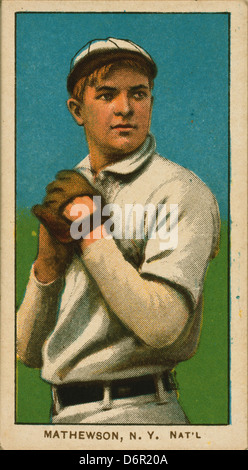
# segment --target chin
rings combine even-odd
[[[131,142],[126,140],[125,142],[122,142],[118,145],[113,146],[113,151],[111,152],[121,156],[132,153],[142,145],[145,139],[142,140],[137,142],[137,140]]]
[[[138,147],[136,146],[126,146],[128,147],[115,149],[112,151],[112,155],[117,157],[119,156],[120,158],[123,157],[127,156],[135,151]]]

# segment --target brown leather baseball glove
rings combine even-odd
[[[88,181],[85,177],[75,170],[62,170],[56,175],[56,179],[46,187],[46,195],[41,203],[32,207],[32,212],[56,239],[63,243],[69,243],[75,241],[71,236],[70,231],[71,222],[62,214],[66,206],[77,197],[88,196],[93,198],[93,196],[102,196]],[[101,201],[101,205],[103,208],[104,203],[102,198]],[[107,219],[102,220],[102,223]]]

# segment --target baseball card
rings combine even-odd
[[[1,449],[6,450],[62,450],[83,451],[78,464],[114,465],[115,456],[107,462],[94,460],[93,451],[125,451],[125,464],[142,464],[151,451],[164,452],[158,463],[166,465],[166,450],[247,450],[247,2],[243,1],[64,1],[2,0],[1,87]],[[146,453],[140,463],[138,453]],[[132,451],[138,452],[133,462]]]

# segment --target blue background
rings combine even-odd
[[[157,140],[157,151],[164,156],[194,171],[211,189],[217,198],[222,218],[228,219],[228,150],[229,144],[228,121],[229,104],[228,57],[228,14],[209,14],[99,13],[17,13],[16,18],[16,174],[17,208],[29,207],[39,202],[44,195],[44,188],[61,168],[70,168],[84,158],[88,151],[83,132],[75,123],[66,107],[67,94],[66,81],[71,58],[88,40],[110,36],[130,39],[145,48],[151,54],[158,66],[159,73],[155,81],[153,118],[151,129]]]

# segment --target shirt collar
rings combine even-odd
[[[102,172],[108,172],[120,174],[128,174],[132,173],[138,169],[151,157],[154,152],[156,148],[156,142],[154,137],[150,132],[141,147],[127,157],[115,163],[111,164],[103,169]],[[77,170],[81,171],[86,169],[91,170],[89,154],[85,159],[80,162],[76,167]]]

